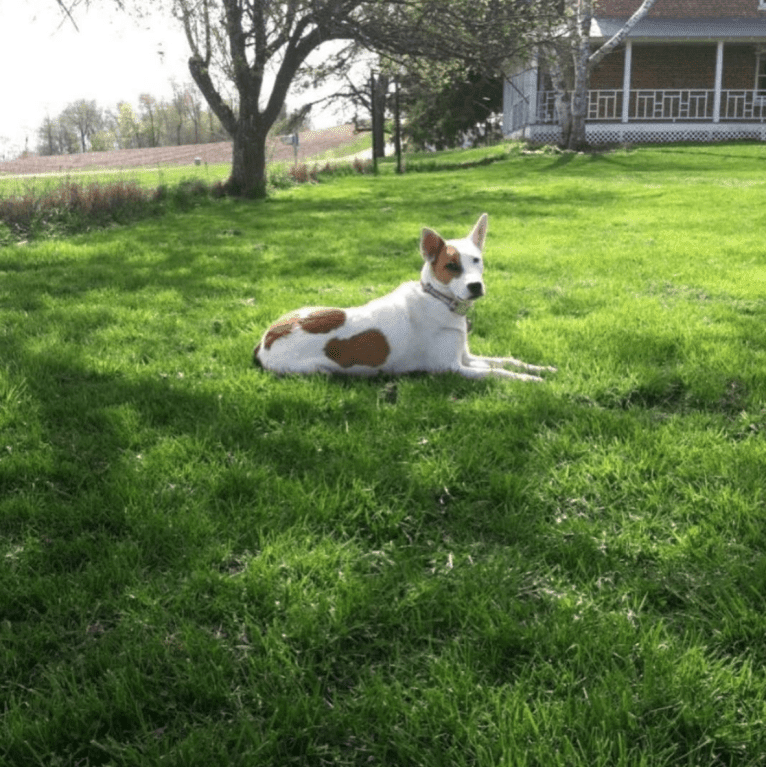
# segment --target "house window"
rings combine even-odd
[[[756,77],[755,88],[756,92],[759,97],[766,97],[766,51],[759,51],[756,60]]]

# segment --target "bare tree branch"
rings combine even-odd
[[[64,17],[60,26],[64,24],[67,18],[79,33],[79,28],[76,23],[73,13],[76,8],[81,5],[84,5],[86,9],[90,6],[91,0],[69,0],[69,3],[65,0],[55,0],[56,4],[60,7],[64,15]],[[123,0],[114,0],[115,3],[120,10],[124,10],[125,6]]]
[[[592,68],[601,61],[604,57],[610,53],[625,39],[636,24],[643,19],[655,4],[656,0],[644,0],[641,4],[629,19],[625,23],[622,28],[589,57],[588,62],[590,68]]]
[[[72,14],[72,11],[75,7],[81,0],[72,0],[71,6],[69,7],[65,4],[64,0],[55,0],[63,12],[65,17],[62,21],[62,26],[65,21],[67,17],[75,29],[75,30],[79,32],[79,29],[76,23]]]

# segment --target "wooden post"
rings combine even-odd
[[[376,159],[380,156],[378,140],[379,142],[378,124],[380,119],[379,110],[378,87],[379,89],[379,75],[373,72],[371,82],[371,121],[372,137],[373,157]]]
[[[403,173],[402,156],[401,128],[400,111],[400,91],[399,78],[397,77],[395,81],[395,133],[394,137],[395,149],[397,160],[397,173]]]
[[[383,158],[385,155],[385,120],[386,102],[389,80],[387,75],[379,73],[376,76],[373,72],[372,81],[372,101],[373,105],[372,118],[373,142],[373,153],[376,158]]]

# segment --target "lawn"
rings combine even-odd
[[[200,181],[207,184],[226,181],[230,173],[231,163],[195,165],[165,165],[150,167],[105,168],[97,170],[74,171],[60,174],[47,174],[23,176],[0,177],[0,196],[7,197],[32,193],[39,196],[56,189],[63,183],[72,182],[86,187],[92,184],[107,184],[115,182],[124,182],[133,183],[144,189],[153,190],[160,186],[172,186],[183,182]]]
[[[517,147],[409,159],[407,175],[349,176],[275,192],[266,202],[213,201],[126,227],[0,249],[0,765],[350,765],[646,767],[766,764],[766,262],[763,245],[766,146],[732,145],[645,148],[593,155],[524,153]],[[512,355],[560,369],[545,385],[427,375],[382,380],[278,379],[250,367],[252,347],[270,321],[296,305],[356,305],[417,276],[419,227],[429,225],[448,237],[464,236],[483,210],[491,217],[485,259],[488,294],[475,308],[471,346],[477,354]]]

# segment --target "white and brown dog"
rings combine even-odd
[[[553,372],[555,368],[530,365],[511,357],[481,357],[471,354],[468,350],[466,313],[474,301],[485,294],[482,254],[489,221],[485,212],[466,239],[446,240],[430,229],[423,229],[420,246],[424,262],[420,282],[407,282],[388,294],[361,306],[344,309],[316,307],[302,308],[285,315],[270,326],[254,350],[254,362],[276,373],[334,373],[367,376],[379,373],[398,374],[417,372],[442,373],[452,371],[469,378],[492,376],[539,382],[543,380],[536,373]],[[503,366],[514,366],[528,373],[518,373],[505,370]]]

